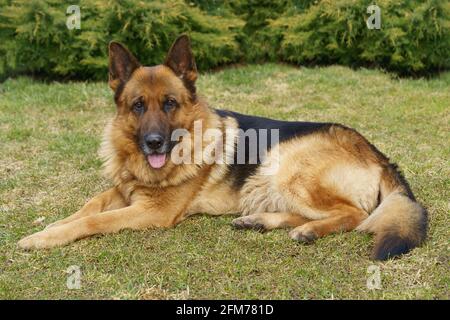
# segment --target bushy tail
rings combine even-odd
[[[407,183],[395,168],[395,166],[390,165],[383,170],[380,185],[380,194],[381,202],[371,215],[358,226],[357,230],[375,234],[375,245],[372,254],[372,258],[376,260],[385,260],[408,252],[415,247],[421,244],[426,237],[427,227],[427,210],[417,202]]]

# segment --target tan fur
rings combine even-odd
[[[311,221],[298,214],[289,212],[264,212],[262,213],[256,213],[238,218],[234,220],[234,225],[239,228],[250,228],[264,230],[270,230],[280,228],[297,227]]]
[[[320,237],[333,232],[351,230],[364,220],[377,204],[378,186],[380,182],[380,174],[381,170],[376,158],[371,159],[371,149],[352,132],[346,129],[331,127],[328,132],[321,132],[303,137],[290,140],[281,144],[276,152],[276,159],[271,161],[272,153],[269,154],[267,164],[259,169],[259,173],[252,177],[242,190],[241,208],[244,214],[252,214],[264,212],[291,212],[312,220],[322,220],[319,222],[311,222],[290,233],[293,238],[297,232],[314,233],[315,237]],[[266,169],[272,161],[279,161],[279,169],[272,175],[264,175]],[[366,152],[370,155],[365,157],[361,160],[361,155],[354,152],[353,144],[360,144],[359,152]]]
[[[164,66],[142,67],[126,49],[117,44],[110,45],[110,86],[116,93],[117,114],[106,127],[100,153],[104,161],[104,172],[114,185],[111,189],[95,197],[76,213],[49,226],[44,230],[21,240],[18,244],[23,248],[46,248],[63,245],[84,237],[100,233],[112,233],[124,229],[142,229],[156,227],[172,227],[191,215],[198,213],[217,215],[242,212],[243,216],[232,221],[235,227],[271,230],[269,229],[293,227],[289,235],[295,240],[308,242],[335,232],[358,230],[377,233],[377,240],[374,256],[383,259],[390,255],[389,246],[398,251],[415,246],[423,240],[426,227],[423,208],[408,195],[408,190],[386,158],[378,152],[359,134],[353,130],[337,125],[285,141],[272,148],[254,174],[248,178],[242,188],[236,188],[230,178],[228,162],[233,159],[237,140],[237,123],[232,117],[223,118],[211,110],[205,102],[193,94],[193,83],[197,76],[187,40],[182,37],[172,48]],[[175,164],[169,160],[161,169],[151,169],[136,140],[136,134],[151,127],[187,129],[191,134],[191,140],[183,139],[180,144],[194,144],[194,122],[201,120],[203,133],[210,128],[221,129],[224,140],[219,142],[223,148],[225,163]],[[138,117],[130,110],[136,98],[144,100],[150,111]],[[166,112],[160,107],[168,95],[180,103],[177,111]],[[204,149],[193,148],[191,156],[195,158],[194,152],[203,153]],[[213,160],[217,155],[211,154]]]
[[[227,180],[226,165],[217,164],[203,167],[184,165],[175,167],[183,178],[174,179],[170,173],[153,176],[153,172],[147,170],[143,159],[137,158],[129,159],[130,154],[122,157],[119,151],[123,144],[119,137],[111,134],[111,124],[106,133],[103,148],[111,153],[106,161],[106,172],[115,183],[117,187],[92,200],[79,212],[70,217],[59,222],[45,232],[67,231],[60,225],[71,224],[79,233],[73,231],[60,238],[48,235],[48,246],[59,245],[91,234],[115,232],[123,228],[132,228],[137,229],[149,227],[171,226],[183,220],[191,214],[206,212],[210,214],[220,214],[235,213],[240,210],[254,218],[266,212],[264,225],[269,229],[284,226],[299,226],[291,232],[291,237],[298,238],[302,236],[317,238],[333,232],[352,230],[364,219],[376,204],[377,192],[380,176],[376,163],[362,161],[352,152],[347,135],[354,133],[341,130],[339,138],[335,134],[336,128],[331,128],[329,132],[315,134],[283,143],[276,149],[277,157],[273,159],[275,151],[268,155],[269,161],[260,168],[258,173],[249,179],[240,192],[234,190]],[[100,212],[110,210],[111,195],[116,195],[116,208],[130,203],[129,207],[112,211],[106,216]],[[144,210],[146,218],[140,218],[135,222],[124,217],[138,215],[134,210]],[[268,172],[271,165],[273,161],[279,161],[278,172]],[[225,128],[236,126],[231,122],[223,123],[216,118]],[[110,229],[105,221],[111,222]],[[113,216],[119,219],[113,223]],[[277,212],[283,213],[276,217]]]
[[[388,167],[384,171],[381,178],[380,189],[382,200],[381,204],[376,208],[366,220],[357,227],[358,231],[368,232],[376,235],[375,241],[375,245],[372,252],[372,257],[376,259],[384,259],[383,252],[386,251],[386,247],[405,247],[410,249],[421,244],[424,240],[427,228],[427,214],[425,209],[418,203],[409,197],[405,188],[395,177],[391,172],[392,169]]]

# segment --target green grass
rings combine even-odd
[[[357,129],[400,165],[418,198],[430,211],[430,231],[426,244],[400,259],[382,263],[369,261],[372,237],[354,232],[329,236],[308,247],[291,241],[284,229],[264,234],[234,230],[230,225],[231,217],[196,216],[169,230],[125,231],[118,234],[82,240],[63,248],[26,252],[16,248],[17,241],[24,236],[42,229],[43,225],[32,224],[38,217],[45,217],[44,225],[73,213],[91,197],[108,187],[109,182],[101,177],[101,164],[96,154],[105,122],[115,111],[111,92],[106,83],[56,83],[46,84],[25,78],[5,81],[0,88],[0,298],[44,298],[260,298],[264,299],[331,298],[339,299],[356,298],[450,298],[449,238],[450,72],[432,80],[396,80],[378,71],[363,70],[355,71],[342,67],[309,69],[267,64],[226,70],[201,76],[198,85],[199,91],[210,102],[211,106],[282,119],[339,122]],[[372,263],[380,266],[382,283],[379,291],[366,288],[367,269]],[[81,290],[70,290],[66,288],[67,268],[72,265],[81,266]]]

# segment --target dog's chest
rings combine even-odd
[[[239,194],[230,187],[224,185],[220,185],[215,188],[201,191],[191,204],[186,214],[190,215],[200,213],[204,213],[212,215],[234,214],[239,212]]]
[[[199,192],[190,205],[187,211],[187,215],[190,215],[200,213],[204,213],[212,215],[235,214],[239,212],[239,197],[240,199],[239,191],[234,189],[230,183],[221,183],[207,186]]]

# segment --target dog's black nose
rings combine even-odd
[[[163,146],[164,142],[164,138],[159,134],[155,133],[149,133],[151,134],[146,134],[144,137],[145,142],[148,147],[153,150],[156,150]]]

